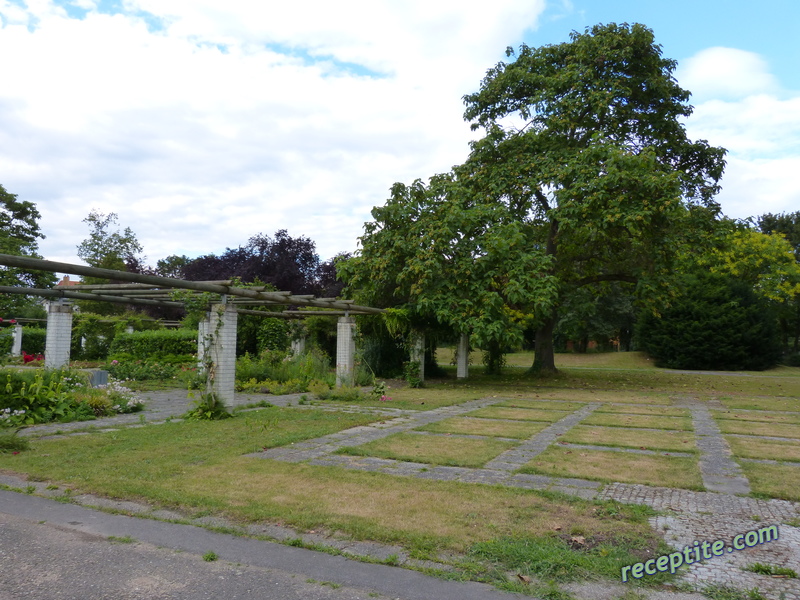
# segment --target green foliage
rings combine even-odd
[[[267,350],[271,351],[284,352],[290,347],[290,338],[289,325],[287,321],[282,319],[268,318],[263,318],[257,333],[258,347],[259,351]]]
[[[162,381],[175,378],[180,371],[180,367],[177,365],[154,360],[139,360],[121,357],[119,359],[115,359],[108,362],[104,365],[104,369],[108,371],[111,376],[120,380],[131,380],[135,381],[154,380]]]
[[[121,232],[118,228],[118,215],[112,212],[106,215],[93,209],[83,221],[90,227],[90,236],[77,246],[77,254],[84,262],[93,267],[123,271],[127,270],[129,266],[136,269],[141,263],[143,250],[132,230],[127,227]],[[78,301],[77,303],[82,309],[100,314],[121,314],[125,309],[123,304],[92,301]],[[85,276],[81,280],[87,284],[101,284],[110,283],[107,279]]]
[[[56,421],[64,422],[94,418],[91,408],[77,400],[72,392],[86,385],[87,379],[78,373],[68,370],[39,369],[28,371],[20,371],[10,368],[0,370],[0,426],[16,427]]]
[[[773,576],[777,576],[789,578],[797,578],[797,572],[792,569],[785,567],[775,567],[777,566],[757,562],[743,568],[743,570],[764,575]]]
[[[581,545],[556,536],[532,538],[533,537],[506,537],[476,544],[472,547],[472,554],[483,560],[489,560],[505,571],[511,571],[549,581],[571,581],[588,579],[599,576],[610,579],[619,578],[620,565],[636,563],[639,559],[631,552],[630,542],[596,542],[588,538]],[[669,578],[668,574],[661,573],[648,579],[652,583],[659,583]]]
[[[38,223],[40,215],[34,204],[30,202],[17,200],[17,196],[8,192],[0,184],[0,253],[27,257],[42,258],[38,253],[38,240],[46,237],[41,233]],[[52,273],[41,271],[30,271],[13,267],[0,266],[0,286],[50,288],[56,283],[56,276]],[[34,305],[36,301],[31,297],[13,294],[3,294],[0,298],[0,316],[21,316],[21,312]]]
[[[115,357],[120,354],[125,354],[137,359],[146,360],[158,359],[168,355],[191,355],[196,353],[197,347],[197,332],[182,328],[147,331],[138,331],[131,333],[119,333],[114,339],[110,346],[109,355]]]
[[[30,443],[27,438],[18,436],[18,431],[12,431],[0,429],[0,453],[19,452],[30,449]]]
[[[290,393],[307,391],[309,383],[315,380],[333,383],[334,376],[327,357],[317,350],[291,357],[284,352],[266,350],[257,357],[246,355],[237,359],[236,372],[237,385],[244,391],[246,385],[253,389],[262,387],[270,390],[270,393]],[[289,391],[275,392],[276,389]]]
[[[424,328],[435,323],[454,332],[471,332],[474,343],[492,354],[493,367],[504,348],[520,346],[526,328],[537,328],[535,369],[553,371],[552,336],[561,302],[579,288],[614,280],[637,285],[637,296],[654,304],[663,296],[676,252],[690,243],[699,249],[718,209],[713,200],[724,165],[722,149],[688,140],[681,120],[690,114],[689,93],[678,87],[672,75],[677,63],[663,58],[650,30],[643,26],[609,24],[573,34],[569,43],[532,48],[523,45],[513,62],[490,69],[478,92],[465,97],[467,120],[487,135],[472,144],[470,158],[450,173],[432,176],[427,183],[395,184],[386,205],[372,210],[374,221],[366,224],[361,253],[337,265],[350,293],[360,302],[406,310],[412,327]]]
[[[46,342],[46,330],[44,329],[33,327],[23,326],[22,347],[23,352],[33,355],[44,354]]]
[[[200,397],[193,402],[192,407],[183,417],[190,420],[220,420],[232,417],[232,415],[225,406],[223,401],[218,398],[215,393],[202,393]]]
[[[658,366],[680,369],[738,370],[762,370],[775,365],[780,356],[774,315],[764,299],[758,297],[747,284],[721,275],[706,274],[695,276],[687,276],[677,283],[680,295],[659,317],[649,313],[643,314],[637,330],[642,347],[655,359]]]
[[[11,353],[13,346],[13,338],[11,333],[11,329],[0,329],[0,357]]]
[[[407,382],[409,387],[414,388],[419,388],[423,387],[423,382],[420,376],[420,361],[406,361],[403,366],[403,379]]]

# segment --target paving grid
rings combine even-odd
[[[800,504],[781,500],[764,500],[739,496],[710,477],[703,477],[705,487],[718,487],[718,491],[699,492],[634,484],[616,483],[608,484],[575,478],[513,473],[521,466],[605,403],[587,403],[528,439],[521,441],[517,447],[502,454],[480,469],[439,466],[380,458],[338,455],[333,453],[341,447],[359,445],[510,400],[506,398],[487,398],[428,411],[336,406],[298,406],[300,393],[281,397],[269,397],[270,404],[316,410],[342,410],[373,413],[382,417],[382,421],[341,431],[327,436],[257,453],[249,456],[375,472],[434,480],[501,485],[528,489],[556,491],[588,499],[615,500],[624,503],[644,504],[668,514],[651,519],[651,525],[664,535],[667,543],[677,550],[698,541],[729,540],[735,535],[773,524],[780,525],[780,540],[694,564],[681,577],[686,581],[702,585],[711,583],[746,588],[758,588],[767,598],[800,600],[800,583],[795,579],[778,579],[743,571],[741,567],[757,562],[791,568],[800,573]],[[672,405],[690,409],[701,454],[699,460],[713,476],[714,464],[731,469],[723,480],[747,481],[732,458],[728,447],[704,404],[691,397],[673,397]],[[159,422],[183,414],[192,401],[176,392],[149,392],[147,411],[142,415],[127,415],[91,422],[95,426],[134,424],[140,421]],[[86,427],[87,423],[35,426],[24,433],[38,435]],[[572,447],[638,453],[642,450],[559,443]],[[244,405],[262,400],[263,396],[238,395],[236,404]],[[555,405],[563,401],[547,400]]]

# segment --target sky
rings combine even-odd
[[[599,23],[641,23],[652,29],[665,57],[679,61],[675,77],[692,95],[693,114],[685,123],[689,136],[729,150],[719,201],[726,216],[737,218],[800,210],[800,48],[795,40],[800,11],[797,0],[672,0],[492,0],[363,0],[286,2],[245,0],[0,0],[0,183],[9,192],[36,204],[43,233],[38,252],[51,261],[80,262],[75,247],[90,234],[85,219],[91,210],[117,214],[120,228],[130,227],[143,247],[147,265],[172,254],[194,257],[244,245],[250,237],[286,229],[291,236],[312,238],[322,260],[356,249],[372,207],[384,204],[393,183],[426,179],[464,161],[475,135],[463,119],[463,95],[477,91],[486,70],[505,59],[505,48],[567,42],[571,33]]]

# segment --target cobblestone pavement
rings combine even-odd
[[[486,398],[427,411],[298,405],[300,394],[267,398],[271,404],[307,409],[370,411],[382,416],[381,422],[352,428],[318,438],[256,453],[249,456],[288,462],[300,462],[427,479],[499,485],[561,492],[585,498],[644,504],[664,513],[651,519],[651,524],[677,552],[704,542],[724,541],[726,552],[706,560],[693,562],[681,577],[684,581],[702,586],[710,584],[731,585],[741,589],[757,588],[769,599],[800,600],[800,584],[798,579],[772,577],[741,570],[746,566],[758,563],[793,569],[800,574],[800,504],[781,500],[766,500],[749,497],[750,487],[706,405],[691,397],[679,396],[672,398],[672,405],[690,410],[699,452],[698,462],[706,491],[702,492],[623,483],[606,484],[582,479],[514,473],[522,466],[603,405],[598,402],[585,404],[526,440],[487,463],[483,468],[447,467],[380,458],[335,454],[341,448],[360,445],[507,401],[509,398]],[[127,415],[90,422],[93,426],[102,428],[141,422],[159,422],[183,414],[193,401],[184,391],[146,392],[147,409],[143,415]],[[777,526],[780,538],[735,551],[731,546],[736,535],[759,531],[773,525]],[[37,435],[86,427],[86,423],[33,427],[25,433]],[[576,448],[647,454],[664,454],[652,451],[557,442]],[[245,405],[265,400],[263,395],[237,395],[236,405]],[[686,453],[671,452],[670,456],[694,456]],[[428,432],[424,435],[443,435]]]

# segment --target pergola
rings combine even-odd
[[[25,269],[64,273],[127,282],[114,284],[64,286],[52,289],[0,286],[0,293],[32,295],[53,299],[48,306],[45,366],[57,368],[69,363],[72,320],[72,306],[64,300],[90,300],[125,304],[183,308],[189,300],[201,300],[208,305],[207,317],[200,325],[198,336],[198,355],[209,367],[209,390],[225,402],[233,399],[235,371],[236,325],[238,314],[252,314],[265,317],[292,319],[318,315],[338,317],[336,370],[338,385],[353,379],[355,314],[382,314],[383,309],[357,305],[353,301],[333,298],[317,298],[312,295],[297,295],[287,291],[267,291],[265,287],[238,287],[231,281],[192,281],[71,264],[26,257],[0,254],[0,265]],[[287,309],[276,311],[253,310],[258,307],[301,307],[305,310]],[[182,297],[174,293],[182,290],[190,292]]]

